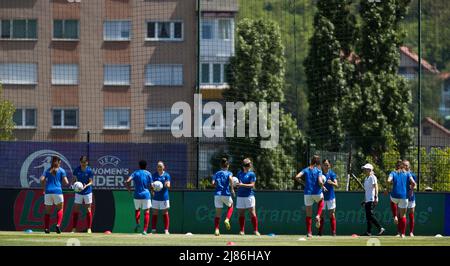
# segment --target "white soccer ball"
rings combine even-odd
[[[158,181],[156,181],[153,183],[153,187],[156,192],[161,191],[163,187],[163,186],[162,182]]]
[[[238,186],[236,185],[240,183],[239,179],[236,177],[232,177],[233,183],[232,182],[233,187],[234,187]]]
[[[82,191],[84,186],[83,185],[81,182],[76,182],[73,184],[73,188],[75,192],[80,192]]]

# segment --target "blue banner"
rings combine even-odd
[[[83,155],[89,155],[90,165],[94,173],[94,189],[124,189],[124,181],[133,171],[137,169],[139,160],[145,160],[149,163],[147,169],[152,172],[156,171],[156,163],[161,160],[165,163],[167,172],[172,175],[172,186],[176,188],[186,188],[188,173],[187,144],[154,144],[132,143],[61,143],[39,142],[0,142],[0,187],[29,188],[40,188],[39,179],[44,170],[50,167],[51,156],[56,155],[62,159],[61,167],[66,170],[68,177],[72,178],[72,172],[79,164],[79,158]]]
[[[450,194],[446,194],[445,201],[445,227],[444,231],[446,236],[450,236]]]

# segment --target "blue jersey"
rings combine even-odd
[[[335,182],[336,178],[336,175],[330,168],[326,174],[324,174],[325,178],[325,186],[327,190],[328,191],[324,192],[324,200],[327,201],[335,199],[335,197],[334,186],[330,184],[327,183],[328,180]]]
[[[85,170],[86,171],[82,171],[81,166],[78,167],[73,170],[73,174],[76,178],[78,182],[80,182],[84,185],[88,184],[89,183],[89,179],[93,179],[93,173],[92,169],[88,166]],[[93,185],[89,186],[82,191],[81,192],[77,192],[77,194],[84,195],[86,195],[92,193],[92,186]]]
[[[252,171],[250,171],[246,173],[242,171],[240,171],[237,176],[238,180],[239,178],[240,183],[247,184],[249,184],[253,182],[256,182],[256,176],[254,172]],[[237,196],[240,197],[249,197],[254,195],[254,191],[253,188],[239,187],[237,192]]]
[[[412,175],[408,172],[400,171],[401,172],[394,171],[389,174],[392,179],[393,186],[392,190],[391,195],[392,198],[403,199],[407,199],[407,188],[408,180],[411,176]]]
[[[320,179],[322,175],[322,171],[319,168],[315,167],[312,170],[308,167],[301,171],[303,174],[305,181],[305,185],[304,194],[307,195],[319,195],[322,193],[322,189],[320,185],[319,184],[319,177]]]
[[[138,170],[134,172],[133,172],[131,176],[132,180],[133,180],[135,189],[134,194],[134,198],[137,199],[150,199],[150,195],[149,186],[150,186],[152,182],[152,178],[151,173],[145,170]]]
[[[65,170],[59,167],[54,176],[51,172],[50,174],[50,169],[46,170],[43,175],[45,178],[45,194],[63,194],[62,191],[62,179],[66,177],[67,177]]]
[[[215,195],[218,196],[230,196],[230,186],[229,179],[232,174],[230,171],[226,170],[220,170],[214,174],[213,179],[215,183]]]
[[[407,190],[408,200],[411,201],[415,201],[415,194],[413,189],[412,189],[411,188],[411,182],[409,178],[408,179],[407,186]],[[411,172],[409,172],[410,174],[413,178],[416,183],[417,183],[417,176]],[[412,195],[411,193],[411,197],[409,193],[410,193],[411,189],[412,191]]]
[[[152,174],[153,182],[158,181],[159,181],[163,184],[163,188],[159,191],[155,192],[153,199],[157,201],[165,201],[169,200],[169,193],[168,189],[165,185],[165,182],[169,182],[171,181],[171,177],[170,176],[167,172],[162,172],[164,173],[160,176],[158,172],[156,172]]]

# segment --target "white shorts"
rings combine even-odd
[[[408,199],[404,199],[392,198],[392,197],[390,198],[393,203],[397,204],[399,208],[406,209],[408,206]]]
[[[149,199],[134,199],[134,203],[136,211],[137,210],[142,209],[147,210],[145,209],[150,209],[152,207],[151,200]]]
[[[416,206],[416,202],[414,201],[408,201],[408,205],[407,208],[410,209],[417,207]]]
[[[336,199],[331,199],[333,200],[324,201],[325,205],[324,203],[324,208],[328,210],[332,210],[336,208]]]
[[[92,193],[91,193],[84,195],[79,194],[75,193],[75,198],[74,203],[77,204],[92,204]]]
[[[323,198],[323,193],[316,195],[304,195],[304,200],[305,206],[311,206],[315,203],[313,202],[317,203],[320,202]]]
[[[254,196],[251,196],[247,197],[237,197],[237,201],[236,208],[239,209],[247,209],[255,207],[256,203],[255,197]]]
[[[220,209],[224,207],[222,206],[225,205],[228,207],[231,207],[233,203],[232,197],[230,196],[216,196],[218,195],[214,196],[214,204],[216,209]]]
[[[48,206],[57,205],[64,202],[64,199],[63,194],[45,194],[44,197],[44,204]]]
[[[152,207],[153,209],[162,210],[168,209],[170,208],[170,204],[169,200],[163,201],[152,200]]]

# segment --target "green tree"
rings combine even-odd
[[[14,126],[13,117],[14,111],[15,113],[15,108],[13,104],[2,97],[2,87],[0,84],[0,141],[8,140],[12,139]]]
[[[360,131],[362,137],[368,137],[366,141],[372,142],[372,138],[378,138],[377,146],[372,155],[378,157],[387,149],[387,131],[392,131],[393,137],[401,155],[405,154],[408,147],[412,141],[412,122],[413,116],[409,108],[411,101],[411,92],[405,80],[397,74],[400,60],[399,48],[402,43],[403,33],[400,27],[400,22],[404,19],[410,0],[389,0],[378,2],[371,2],[364,0],[360,1],[360,12],[362,20],[359,54],[361,58],[361,63],[360,67],[361,75],[360,88],[358,93],[373,97],[372,101],[376,111],[380,114],[372,114],[376,119],[372,129],[369,129],[370,135],[366,134],[365,130]],[[360,108],[368,108],[366,101],[362,96]],[[364,127],[371,127],[372,120],[368,119]]]
[[[285,81],[284,77],[285,67],[284,48],[282,44],[280,30],[277,24],[271,21],[263,19],[256,20],[244,19],[237,24],[236,37],[237,42],[235,56],[230,59],[230,74],[229,79],[230,89],[224,92],[225,101],[246,103],[251,102],[278,102],[282,104],[285,100],[284,95]],[[279,127],[280,137],[279,144],[276,148],[270,149],[261,148],[262,137],[241,137],[227,138],[229,153],[232,159],[232,170],[237,171],[243,158],[248,157],[252,158],[258,179],[257,186],[261,188],[284,189],[292,186],[291,176],[296,170],[296,157],[297,147],[303,144],[301,134],[297,127],[295,119],[287,112],[280,110],[280,123]],[[246,128],[249,128],[249,114],[247,110]]]
[[[318,144],[323,149],[333,151],[337,151],[343,146],[345,135],[345,126],[344,117],[350,115],[344,112],[344,108],[343,99],[349,99],[348,94],[351,90],[347,78],[352,76],[351,72],[353,68],[348,67],[349,63],[347,59],[352,51],[352,44],[356,35],[356,19],[350,12],[350,7],[351,1],[333,0],[319,0],[317,3],[317,11],[314,18],[314,33],[310,41],[310,47],[308,55],[304,62],[308,89],[309,115],[309,134],[313,142]]]

